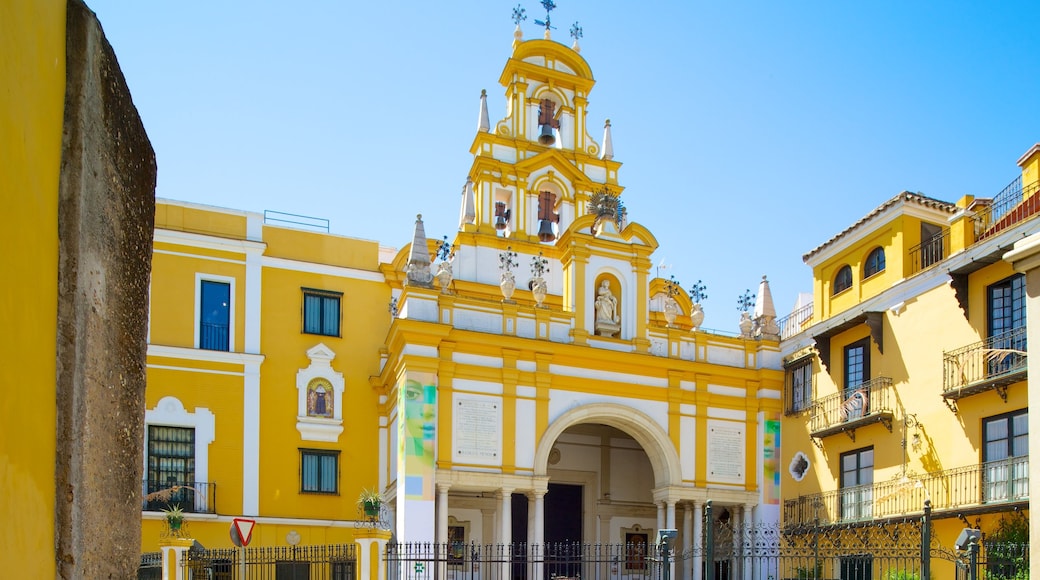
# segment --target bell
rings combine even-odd
[[[495,219],[494,226],[496,230],[505,230],[508,224],[506,218],[503,216],[496,216]]]
[[[538,237],[541,242],[553,242],[556,238],[555,234],[553,231],[551,223],[549,220],[543,219],[539,221],[539,226]]]
[[[508,225],[508,219],[510,212],[506,208],[505,202],[495,202],[494,228],[498,230],[504,230]]]
[[[552,146],[555,142],[555,137],[552,126],[548,124],[544,124],[540,126],[541,128],[541,132],[538,139],[539,144],[546,146]]]

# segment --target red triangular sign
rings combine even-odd
[[[238,518],[234,518],[233,523],[240,537],[243,546],[247,546],[250,542],[252,532],[256,522],[254,520]]]

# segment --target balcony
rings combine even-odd
[[[875,423],[881,422],[891,431],[894,397],[891,377],[877,377],[843,392],[821,398],[813,403],[810,418],[810,434],[813,438],[820,439],[843,432],[855,441],[855,429]]]
[[[787,315],[776,320],[776,324],[780,330],[781,341],[787,339],[801,332],[813,318],[813,303],[810,303],[798,309]]]
[[[949,404],[962,398],[995,389],[1003,399],[1007,400],[1006,389],[1008,385],[1025,379],[1027,374],[1027,341],[1026,328],[1022,327],[952,351],[944,352],[944,376],[942,396]]]
[[[999,233],[1013,226],[1031,219],[1040,212],[1040,181],[1036,181],[1023,187],[1020,175],[1008,185],[987,204],[980,207],[975,213],[975,241],[980,242]]]
[[[1021,507],[1029,502],[1029,456],[1021,456],[927,474],[919,478],[903,477],[897,480],[859,486],[804,496],[784,501],[784,526],[813,525],[819,520],[820,525],[861,522],[922,514],[925,500],[931,500],[933,512],[937,517],[952,516],[959,514],[1003,511]]]
[[[202,513],[215,514],[215,496],[216,484],[209,482],[159,482],[142,480],[142,511],[159,511],[177,504],[185,513]]]
[[[914,246],[908,251],[911,259],[911,275],[915,274],[929,268],[945,259],[949,255],[950,249],[950,231],[948,228],[943,230],[938,234],[923,242]]]

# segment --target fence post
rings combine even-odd
[[[159,543],[162,556],[162,580],[183,580],[185,576],[185,570],[186,564],[185,555],[194,542],[193,538],[173,537],[168,538],[161,538]]]
[[[972,536],[969,540],[969,580],[978,580],[978,555],[979,547],[976,537]]]
[[[375,528],[362,528],[355,530],[354,539],[356,546],[357,573],[355,577],[359,580],[386,580],[386,566],[385,558],[386,548],[391,536],[390,530]]]
[[[705,522],[704,522],[706,542],[705,557],[706,580],[715,580],[714,569],[714,525],[712,500],[708,499],[705,504]]]
[[[930,554],[931,534],[931,512],[932,508],[930,499],[926,499],[924,503],[924,514],[922,518],[921,549],[921,570],[922,580],[930,580],[930,566],[931,558]]]

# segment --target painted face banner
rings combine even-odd
[[[405,499],[434,500],[434,467],[436,443],[436,403],[437,391],[435,385],[421,383],[417,380],[410,378],[405,380],[403,388],[399,389],[399,408],[403,414],[403,419],[399,421],[400,429],[399,440],[402,447],[399,455],[402,469],[398,475],[403,475],[405,482]]]
[[[763,488],[763,503],[775,505],[780,504],[780,471],[779,467],[780,455],[780,420],[766,420],[764,424],[763,459]]]

